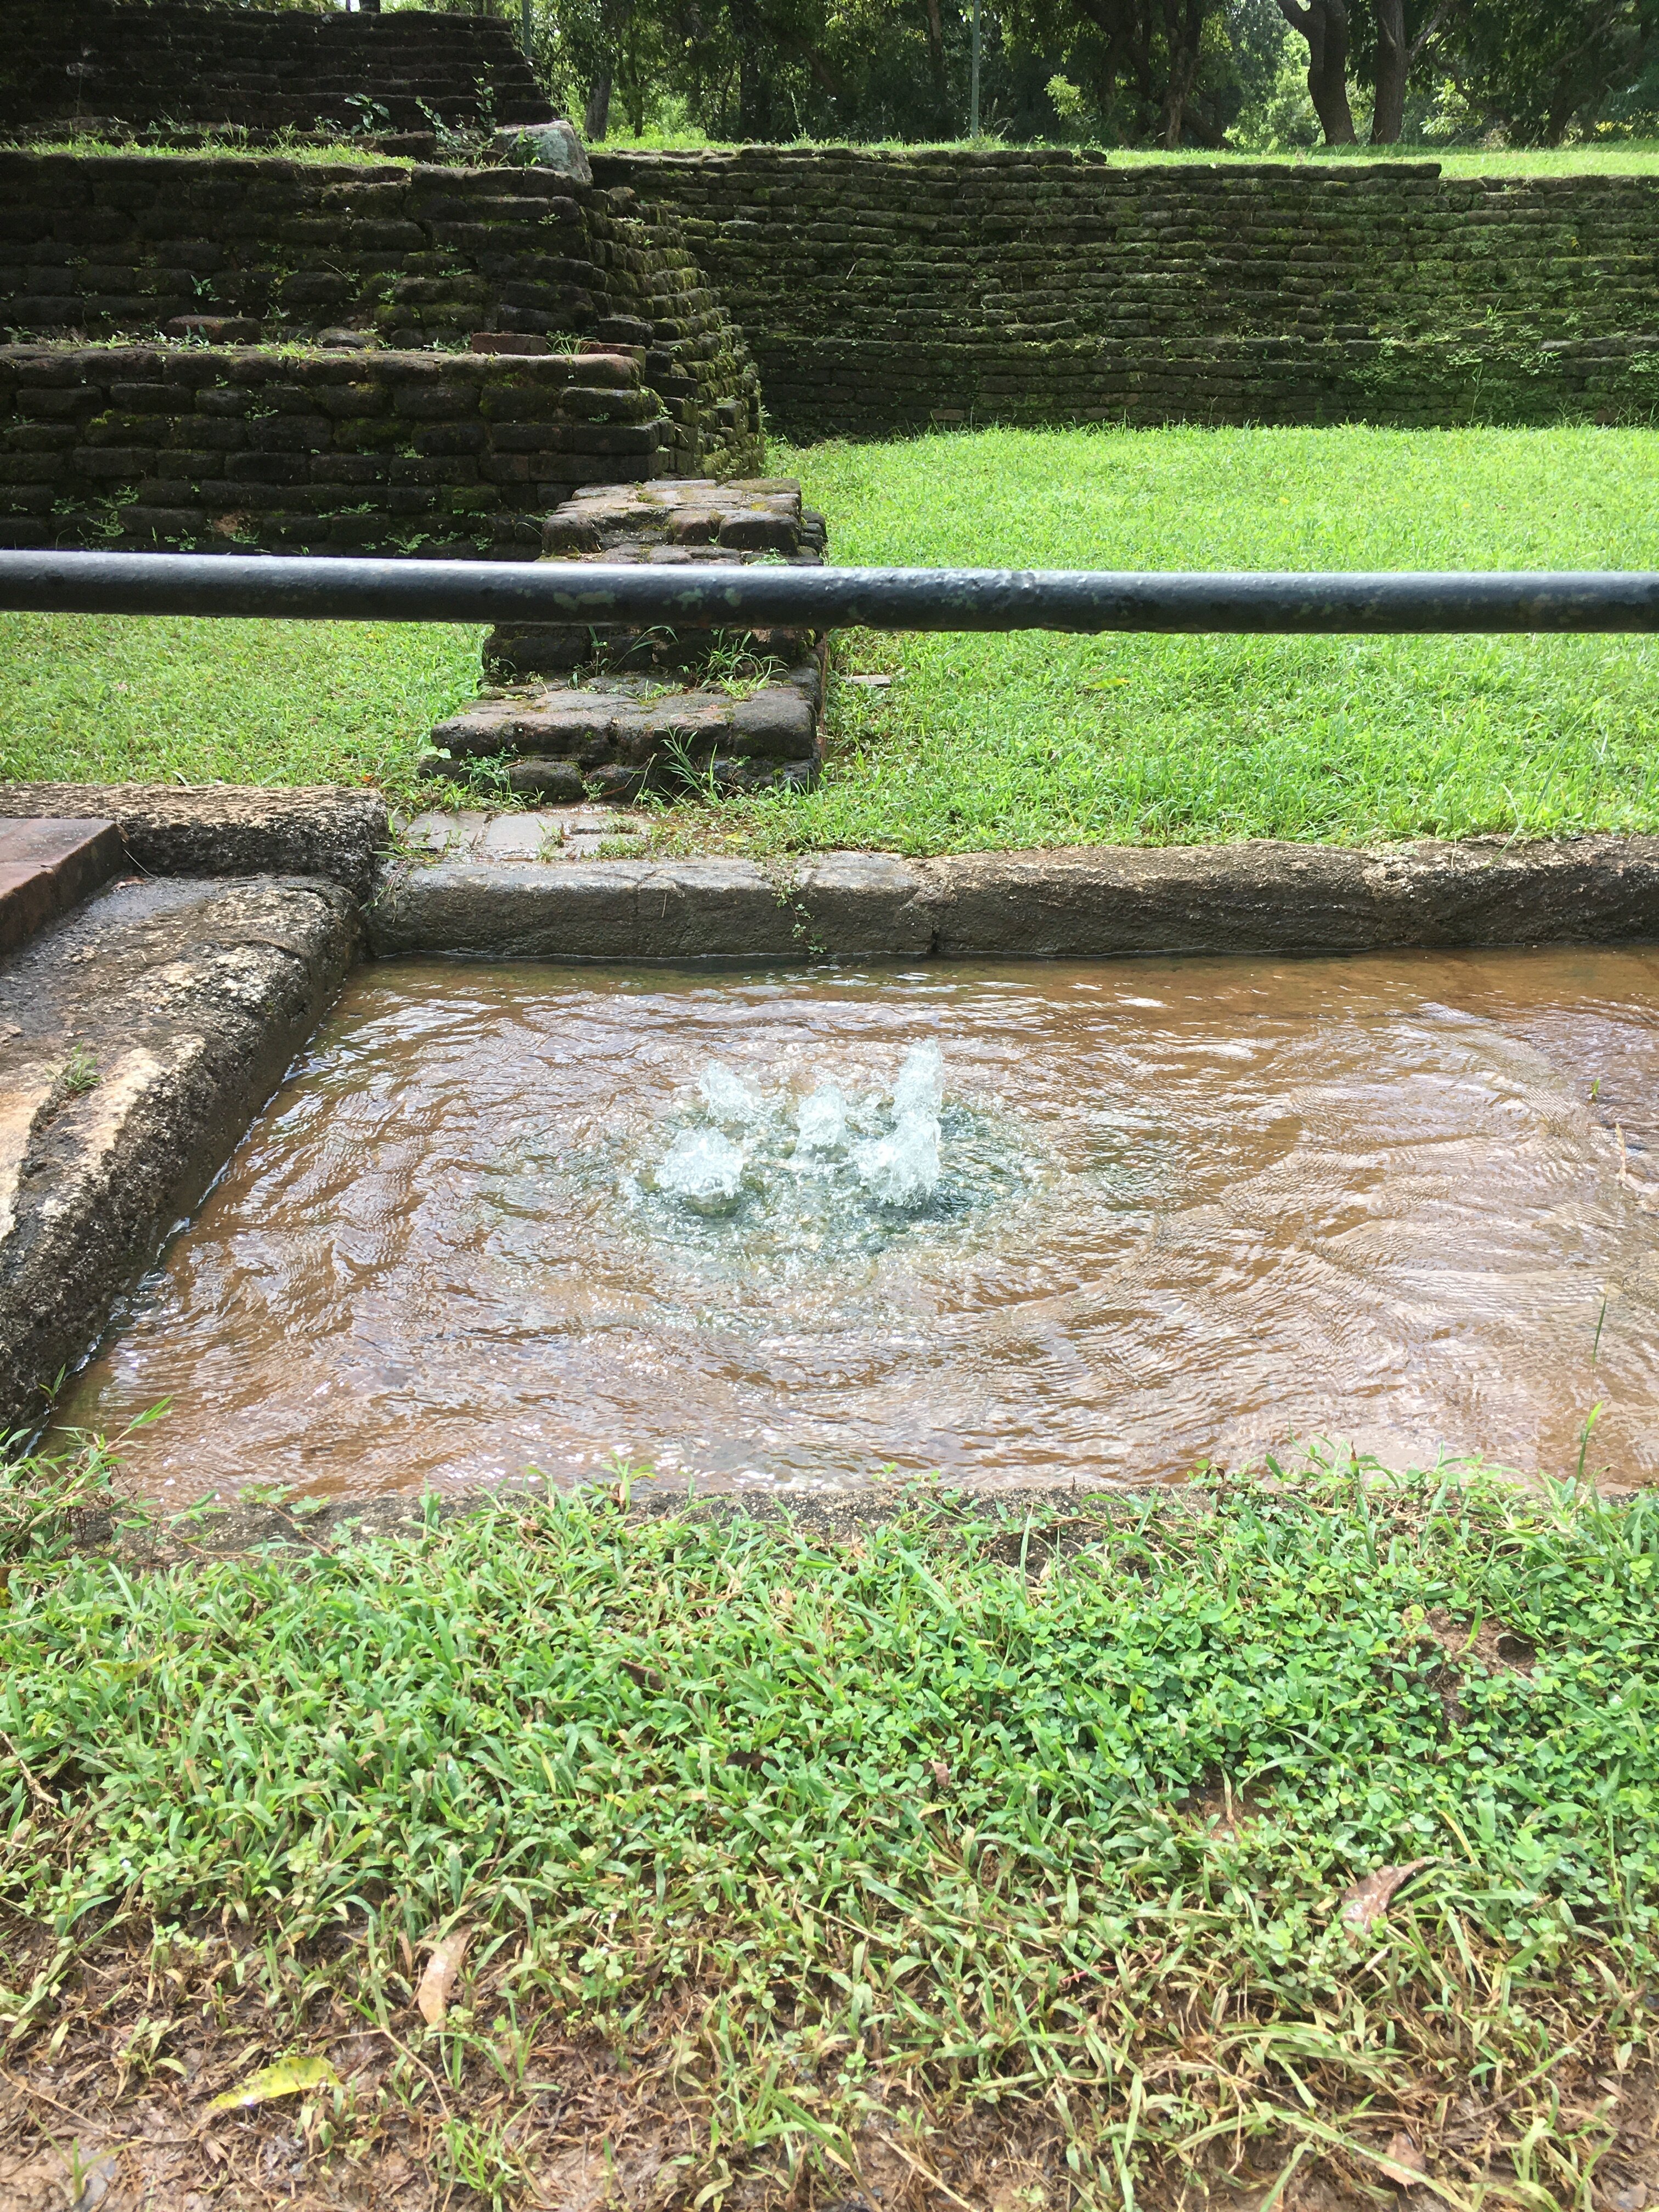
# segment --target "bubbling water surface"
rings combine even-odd
[[[822,1078],[810,1095],[798,1099],[787,1091],[764,1098],[720,1061],[709,1064],[699,1079],[701,1117],[678,1129],[660,1163],[623,1187],[635,1199],[645,1187],[704,1218],[730,1218],[752,1201],[775,1227],[784,1218],[808,1231],[811,1249],[823,1249],[823,1235],[874,1227],[884,1213],[913,1214],[929,1206],[940,1192],[944,1062],[936,1044],[912,1047],[898,1073],[888,1103],[879,1092],[851,1102],[833,1079]],[[957,1115],[952,1133],[964,1134],[971,1117]]]
[[[1090,963],[717,976],[409,960],[364,968],[191,1224],[129,1299],[104,1346],[64,1395],[62,1424],[114,1429],[168,1394],[173,1411],[135,1440],[132,1472],[144,1489],[178,1500],[253,1479],[349,1494],[600,1471],[617,1453],[707,1486],[842,1485],[928,1468],[981,1488],[1060,1479],[1139,1486],[1324,1435],[1404,1465],[1474,1452],[1529,1473],[1571,1471],[1594,1407],[1587,1464],[1625,1482],[1659,1478],[1659,953],[1624,950]]]

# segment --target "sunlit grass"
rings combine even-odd
[[[1187,148],[1172,153],[1162,148],[1073,148],[1076,152],[1124,167],[1152,167],[1262,164],[1314,169],[1380,162],[1437,162],[1447,178],[1483,176],[1522,179],[1529,176],[1651,174],[1659,170],[1659,142],[1638,139],[1606,139],[1550,149],[1448,148],[1424,142],[1376,148],[1363,143],[1352,147],[1299,149],[1272,153]],[[902,155],[927,150],[1020,152],[1054,143],[962,138],[922,142],[896,140],[799,140],[787,143],[787,150],[809,151],[820,145],[861,152]],[[713,140],[688,128],[650,127],[635,135],[623,128],[590,146],[591,151],[619,154],[632,151],[744,151],[745,141]]]
[[[914,853],[1093,842],[1204,842],[1261,836],[1320,842],[1659,829],[1659,642],[1650,636],[1387,639],[853,634],[835,641],[842,667],[895,675],[885,693],[842,686],[832,694],[828,773],[816,793],[670,811],[662,834],[785,848],[877,847]],[[842,563],[1129,568],[1641,568],[1659,566],[1659,434],[1589,426],[1540,430],[992,430],[772,452],[830,519],[831,559]],[[471,695],[479,671],[477,629],[1,616],[0,773],[20,780],[371,781],[406,799],[427,732]]]
[[[414,764],[432,725],[476,694],[482,630],[473,627],[259,622],[166,617],[51,617],[0,613],[0,775],[11,781],[164,781],[295,784],[325,781],[379,783],[395,792],[412,787]]]
[[[1073,151],[1124,167],[1255,164],[1316,168],[1393,161],[1437,163],[1448,178],[1475,176],[1646,175],[1659,172],[1659,141],[1607,138],[1553,148],[1443,147],[1429,143],[1300,149],[1269,153],[1228,149],[1078,147]],[[411,157],[385,154],[347,135],[335,139],[290,131],[278,134],[271,143],[256,144],[209,131],[177,144],[100,137],[94,132],[25,143],[0,135],[0,150],[161,159],[268,159],[273,154],[308,165],[412,165]],[[692,128],[655,125],[633,134],[623,119],[605,139],[588,142],[595,153],[741,151],[751,142],[711,138]],[[932,141],[804,139],[785,142],[786,150],[810,151],[821,147],[903,155],[925,151],[1025,151],[1070,142],[1004,142],[989,137],[975,141],[964,137]]]
[[[741,817],[752,831],[787,842],[931,850],[1097,841],[1193,842],[1255,836],[1328,840],[1650,830],[1659,822],[1659,647],[1651,637],[1372,639],[864,634],[836,641],[842,665],[896,677],[885,694],[842,688],[835,705],[831,769],[815,795],[748,806]],[[1583,428],[1407,432],[1351,427],[1329,430],[988,431],[774,453],[773,467],[800,471],[807,499],[830,516],[831,558],[841,563],[1128,568],[1317,569],[1644,568],[1659,565],[1659,440],[1651,431]]]
[[[172,144],[143,138],[105,137],[94,131],[66,134],[58,138],[12,139],[0,134],[0,151],[35,155],[179,160],[210,158],[216,161],[281,159],[307,166],[414,166],[410,157],[385,155],[352,137],[329,138],[286,129],[262,139],[234,131],[222,135],[207,127]]]

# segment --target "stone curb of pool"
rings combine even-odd
[[[316,1029],[362,950],[361,913],[343,887],[316,875],[191,876],[149,879],[130,874],[99,890],[0,961],[0,1436],[32,1434],[50,1413],[54,1378],[84,1356],[105,1325],[116,1298],[198,1200]]]
[[[440,951],[564,959],[781,961],[1085,957],[1239,951],[1328,953],[1399,947],[1619,942],[1659,936],[1659,839],[1603,837],[1526,844],[1430,842],[1373,850],[1259,842],[1226,847],[1106,848],[975,854],[917,860],[872,853],[824,853],[781,864],[721,857],[665,860],[559,856],[552,864],[489,845],[494,825],[486,823],[431,859],[416,854],[392,864],[365,915],[371,948],[378,954]]]
[[[835,852],[763,864],[731,857],[610,857],[598,848],[635,826],[614,808],[392,817],[378,794],[331,787],[292,790],[15,784],[0,799],[9,817],[114,821],[134,866],[155,876],[309,875],[340,883],[363,908],[370,950],[621,960],[1089,957],[1242,951],[1328,953],[1395,947],[1620,942],[1659,936],[1659,837],[1600,836],[1529,842],[1497,839],[1348,848],[1262,841],[1218,846],[1104,847],[970,854],[914,860],[879,853]]]

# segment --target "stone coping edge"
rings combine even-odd
[[[122,880],[88,900],[0,965],[0,1436],[27,1436],[51,1407],[53,1376],[79,1359],[106,1325],[114,1301],[212,1182],[333,1000],[361,950],[361,911],[340,885],[314,877]],[[66,1086],[63,1073],[71,1039],[88,1056],[94,1080],[87,1087]]]
[[[337,786],[272,788],[222,785],[196,787],[132,784],[0,783],[0,818],[95,817],[115,822],[128,859],[140,872],[157,876],[303,876],[334,881],[362,902],[372,896],[390,839],[389,810],[379,793]]]
[[[295,788],[40,784],[0,786],[0,817],[99,817],[117,823],[130,863],[153,876],[305,875],[337,882],[366,908],[369,945],[375,953],[436,952],[584,961],[717,960],[798,965],[816,960],[1092,957],[1232,951],[1328,953],[1400,946],[1444,947],[1659,939],[1659,837],[1600,836],[1552,841],[1481,840],[1346,848],[1275,842],[1158,848],[1103,847],[973,854],[921,860],[844,851],[764,862],[720,857],[518,862],[387,860],[392,825],[380,794],[335,786]]]
[[[1067,957],[1243,951],[1321,954],[1389,948],[1604,943],[1659,938],[1659,837],[1591,836],[1568,841],[1430,842],[1368,849],[1261,842],[1227,846],[977,854],[922,860],[841,852],[775,864],[727,859],[392,864],[366,915],[370,946],[376,954],[444,952],[580,961],[720,961],[802,964],[818,960]]]
[[[32,826],[24,829],[0,816],[0,955],[14,951],[75,903],[108,880],[124,864],[125,853],[114,823],[101,818],[32,817]]]

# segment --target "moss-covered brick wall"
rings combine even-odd
[[[666,423],[635,358],[611,352],[526,357],[387,352],[358,355],[265,349],[0,347],[0,544],[534,558],[540,550],[542,519],[579,484],[631,482],[671,473]]]
[[[1103,156],[1022,150],[900,154],[753,148],[729,154],[592,154],[595,179],[680,218],[684,242],[750,343],[772,422],[790,436],[884,435],[939,422],[1316,422],[1351,418],[1403,424],[1549,420],[1565,411],[1645,418],[1659,403],[1659,179],[1596,175],[1445,179],[1434,163],[1116,166]]]
[[[7,0],[0,56],[0,126],[40,129],[89,118],[135,125],[234,125],[257,131],[362,125],[366,117],[405,132],[429,129],[434,112],[449,125],[532,122],[552,113],[507,21],[405,9],[374,15],[198,4],[193,0]]]
[[[16,337],[73,340],[116,335],[150,340],[185,319],[236,325],[225,335],[265,343],[302,342],[344,329],[393,349],[464,346],[475,331],[599,340],[637,349],[645,381],[660,401],[669,473],[745,475],[762,465],[757,374],[745,345],[691,257],[672,212],[640,209],[629,190],[579,187],[549,169],[307,164],[272,157],[71,156],[0,151],[0,325]]]

